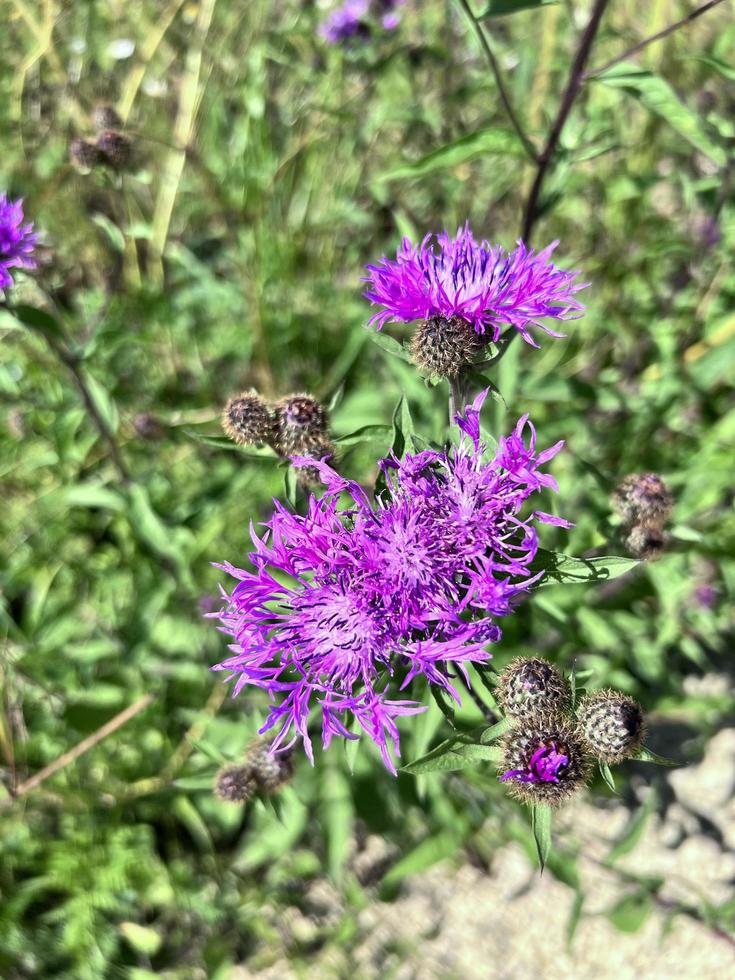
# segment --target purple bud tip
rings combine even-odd
[[[500,777],[502,782],[512,779],[519,782],[532,783],[548,782],[559,783],[559,772],[569,764],[569,755],[559,752],[555,742],[540,746],[534,751],[525,770],[521,769],[508,770]]]

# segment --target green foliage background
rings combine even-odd
[[[46,242],[39,271],[24,279],[13,300],[51,314],[22,324],[0,309],[0,431],[4,501],[0,511],[1,761],[6,789],[0,801],[0,974],[10,977],[200,976],[225,977],[235,962],[261,967],[279,944],[278,909],[299,903],[305,882],[328,873],[344,892],[347,911],[341,920],[289,951],[297,964],[326,942],[350,949],[358,911],[370,898],[348,867],[354,832],[373,831],[398,844],[400,854],[378,884],[381,898],[395,897],[404,877],[464,848],[487,860],[510,839],[532,848],[527,816],[506,800],[489,765],[454,775],[389,776],[367,746],[348,760],[337,744],[311,769],[304,763],[274,808],[258,803],[244,811],[211,797],[212,772],[223,759],[236,759],[258,727],[264,705],[251,693],[230,702],[208,667],[221,659],[226,641],[204,618],[221,577],[209,562],[244,558],[250,521],[262,520],[285,481],[277,462],[221,444],[218,416],[226,397],[251,384],[272,395],[303,389],[335,401],[334,430],[339,437],[373,425],[368,441],[344,440],[341,465],[366,482],[389,443],[393,407],[404,393],[422,434],[442,438],[447,392],[426,386],[410,365],[372,344],[359,282],[364,264],[394,250],[400,238],[471,221],[476,233],[512,247],[533,173],[501,108],[496,87],[459,7],[440,0],[409,6],[399,31],[351,51],[326,48],[315,31],[323,12],[310,2],[27,2],[4,0],[0,48],[0,187],[23,197]],[[732,6],[728,0],[711,14],[584,86],[547,182],[533,244],[560,239],[557,261],[583,271],[588,311],[563,341],[545,340],[539,352],[515,343],[494,378],[505,399],[493,403],[486,424],[498,434],[529,410],[545,446],[563,437],[569,446],[554,462],[560,512],[577,523],[571,535],[548,528],[543,545],[573,554],[606,549],[612,535],[608,493],[630,471],[662,472],[677,498],[671,548],[663,560],[608,584],[550,586],[507,623],[497,662],[535,651],[637,696],[651,715],[651,747],[682,760],[700,757],[708,738],[733,715],[730,696],[685,691],[687,679],[732,672],[733,492],[735,329],[735,204],[732,156],[735,134]],[[554,114],[588,5],[577,1],[485,20],[512,97],[532,138],[540,145]],[[132,174],[78,173],[67,163],[70,139],[91,133],[90,111],[100,97],[127,111],[137,162]],[[610,4],[591,63],[597,66],[692,8],[675,1]],[[15,802],[9,791],[149,692],[155,697],[132,721]],[[415,759],[449,732],[434,704],[424,716],[404,725],[404,759]],[[129,480],[124,480],[83,403],[70,363],[83,379],[113,436]],[[566,834],[549,868],[576,890],[575,855],[585,844]],[[699,914],[728,928],[734,910],[699,907]],[[700,585],[713,585],[718,601],[706,609],[694,597]],[[479,723],[471,702],[457,717],[461,728]],[[667,772],[644,767],[647,780],[664,784]],[[611,793],[600,781],[591,791],[602,806]]]

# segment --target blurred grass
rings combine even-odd
[[[394,894],[404,876],[465,845],[492,850],[528,830],[487,772],[390,780],[366,748],[359,749],[350,778],[337,745],[313,772],[303,765],[276,815],[259,803],[244,814],[185,784],[207,785],[219,753],[235,759],[257,728],[264,706],[253,693],[225,703],[209,666],[223,657],[224,639],[201,614],[211,608],[221,576],[209,562],[244,557],[249,523],[264,517],[285,476],[275,461],[252,459],[192,436],[218,436],[221,404],[251,383],[272,395],[305,388],[327,399],[344,387],[333,421],[336,434],[387,423],[403,391],[423,432],[439,438],[445,418],[444,393],[423,385],[411,367],[369,343],[359,281],[364,263],[395,249],[400,238],[471,221],[476,232],[511,246],[533,174],[512,138],[477,44],[452,5],[411,6],[396,34],[349,53],[325,48],[314,31],[321,11],[312,4],[121,3],[110,0],[32,6],[12,0],[0,42],[0,187],[23,197],[47,244],[38,273],[24,280],[14,299],[51,311],[131,474],[124,482],[85,411],[72,375],[39,330],[21,329],[1,312],[0,388],[3,485],[0,632],[3,638],[0,737],[4,781],[11,787],[51,762],[148,691],[157,697],[150,708],[37,790],[2,810],[0,972],[9,976],[190,976],[193,963],[220,977],[237,961],[261,966],[279,940],[279,914],[324,867],[343,880],[346,916],[316,940],[350,947],[356,911],[368,896],[350,868],[353,833],[377,832],[400,849],[381,894]],[[594,685],[613,684],[640,697],[656,723],[683,725],[676,758],[694,757],[732,713],[731,693],[691,693],[691,679],[724,676],[732,692],[733,495],[735,303],[733,177],[735,82],[727,65],[734,38],[730,2],[640,56],[659,93],[654,106],[640,77],[590,82],[565,131],[558,163],[547,182],[536,244],[559,238],[558,260],[589,280],[587,316],[538,352],[516,346],[501,364],[492,424],[500,432],[529,410],[546,445],[565,437],[569,449],[555,460],[560,512],[577,522],[570,536],[549,530],[543,544],[581,555],[612,536],[607,495],[622,475],[646,469],[663,473],[678,497],[673,545],[664,561],[605,587],[553,587],[507,622],[498,661],[529,650],[595,670]],[[585,5],[574,3],[487,22],[515,106],[538,143],[554,115]],[[89,135],[92,107],[102,98],[120,106],[136,148],[133,173],[78,175],[66,161],[70,139]],[[610,5],[592,67],[691,8],[670,3]],[[435,706],[405,735],[406,762],[446,735],[442,715]],[[345,452],[344,468],[367,481],[388,441],[380,436]],[[713,609],[698,605],[694,589],[704,583],[717,590]],[[476,722],[471,704],[460,720]]]

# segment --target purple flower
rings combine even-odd
[[[467,663],[485,663],[492,655],[484,648],[502,637],[496,619],[511,612],[513,600],[541,577],[531,567],[538,548],[535,523],[550,520],[539,511],[522,518],[523,503],[541,487],[557,488],[554,479],[539,470],[563,445],[536,453],[534,429],[525,416],[489,459],[480,438],[479,414],[486,392],[457,420],[461,429],[460,443],[445,452],[423,451],[400,460],[392,455],[381,463],[388,488],[372,503],[361,486],[337,474],[327,463],[294,457],[294,464],[316,467],[326,488],[321,499],[310,496],[305,517],[290,512],[278,502],[262,539],[251,530],[255,550],[249,556],[251,570],[219,565],[238,581],[231,593],[222,591],[221,629],[233,638],[232,655],[214,668],[234,676],[233,696],[247,684],[267,691],[273,702],[261,733],[277,727],[274,745],[288,747],[300,736],[310,759],[314,761],[308,720],[319,714],[324,748],[335,735],[355,739],[350,721],[376,743],[389,770],[396,772],[392,754],[399,755],[398,718],[424,710],[418,702],[400,696],[419,676],[461,701],[452,681],[458,672],[468,681]]]
[[[345,0],[342,6],[335,10],[321,27],[320,32],[329,43],[335,44],[346,40],[366,30],[365,20],[369,6],[369,0]]]
[[[396,29],[400,21],[400,15],[397,10],[406,0],[354,0],[346,0],[343,4],[332,13],[320,29],[320,33],[329,43],[336,44],[350,39],[358,35],[366,36],[370,34],[371,23],[377,19],[385,31]]]
[[[427,235],[418,247],[405,238],[394,261],[385,257],[376,265],[367,266],[369,275],[363,280],[371,284],[364,297],[382,308],[369,319],[380,330],[388,319],[406,322],[433,317],[449,319],[460,317],[473,326],[475,332],[497,341],[503,324],[513,325],[530,345],[538,346],[529,333],[528,326],[537,326],[552,336],[561,336],[539,321],[543,318],[566,320],[580,316],[584,308],[573,295],[587,284],[574,284],[577,273],[561,270],[548,259],[558,243],[554,242],[537,254],[521,243],[509,254],[499,246],[492,246],[484,240],[477,244],[467,222],[451,240],[446,232],[435,236]]]
[[[500,777],[501,781],[513,780],[524,783],[559,782],[559,772],[570,763],[568,755],[559,752],[554,741],[538,746],[531,756],[526,769],[516,769],[508,770]]]
[[[31,257],[37,243],[37,234],[33,233],[33,223],[23,224],[24,218],[22,200],[10,201],[6,194],[0,194],[0,292],[15,285],[8,269],[15,268],[35,269],[35,263]]]

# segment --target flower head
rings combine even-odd
[[[386,32],[395,29],[400,22],[400,15],[397,8],[403,5],[406,0],[346,0],[329,17],[320,29],[322,35],[330,44],[337,44],[359,36],[366,37],[370,35],[373,24],[377,21]]]
[[[530,345],[537,346],[528,329],[536,326],[553,336],[561,336],[540,321],[544,318],[566,320],[579,316],[584,309],[574,294],[585,286],[574,282],[577,274],[559,269],[549,260],[556,241],[537,254],[520,242],[513,252],[507,254],[501,246],[492,246],[486,241],[476,242],[467,222],[452,239],[446,232],[433,236],[428,234],[418,247],[405,238],[393,261],[385,257],[376,265],[368,265],[366,298],[381,308],[370,320],[379,330],[389,320],[408,322],[435,317],[450,321],[457,316],[469,323],[478,335],[497,341],[503,325],[512,325]]]
[[[388,768],[395,771],[392,754],[399,755],[398,718],[424,710],[418,702],[400,696],[418,676],[460,701],[448,665],[467,678],[466,664],[488,660],[486,646],[502,636],[496,620],[511,611],[513,600],[540,577],[530,568],[537,551],[536,522],[567,523],[537,511],[522,517],[523,504],[536,490],[556,484],[541,468],[562,446],[536,453],[534,430],[525,416],[489,459],[480,440],[479,415],[485,392],[457,420],[461,431],[460,444],[445,452],[427,450],[399,459],[392,455],[382,462],[387,488],[373,504],[360,486],[340,476],[325,461],[296,457],[293,463],[315,468],[326,487],[321,498],[310,496],[304,517],[290,512],[277,501],[264,538],[253,534],[252,570],[220,565],[238,581],[218,615],[223,630],[233,638],[232,655],[216,667],[234,676],[233,695],[249,684],[267,691],[273,702],[261,732],[277,727],[273,747],[289,746],[301,735],[308,756],[313,759],[309,719],[320,714],[323,746],[336,735],[352,739],[351,720],[376,743]]]
[[[637,754],[645,733],[645,727],[642,709],[634,699],[620,692],[612,690],[601,690],[587,696],[581,702],[578,713],[579,730],[590,751],[598,758],[608,763],[616,763]]]
[[[590,774],[590,761],[582,741],[566,721],[525,722],[510,730],[504,739],[500,781],[506,783],[512,795],[527,804],[544,803],[554,806],[562,802],[588,781]]]
[[[14,268],[34,269],[35,265],[32,255],[37,243],[38,236],[33,231],[33,223],[24,224],[24,215],[22,205],[22,200],[10,201],[6,194],[0,194],[0,292],[14,285],[13,280],[8,270]]]
[[[519,658],[507,666],[499,677],[496,695],[506,714],[514,718],[541,718],[565,712],[570,706],[571,701],[569,684],[557,668],[542,658]]]

